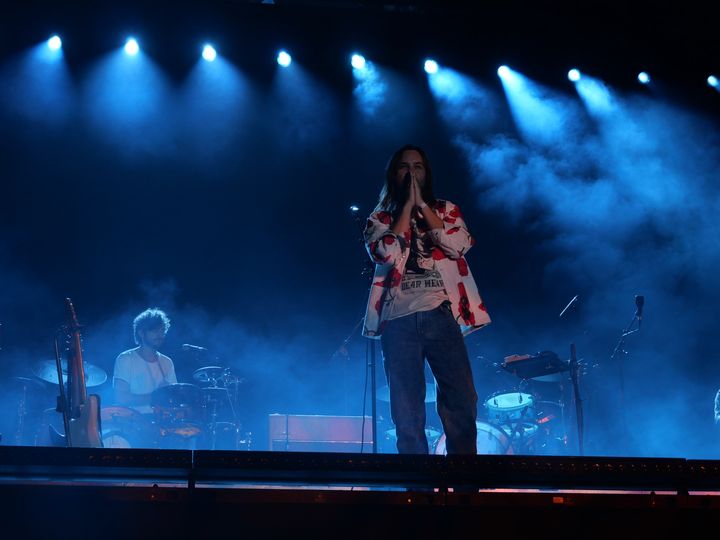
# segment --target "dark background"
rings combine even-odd
[[[368,282],[361,274],[365,259],[358,226],[375,205],[387,159],[395,148],[409,141],[427,148],[435,173],[437,195],[459,203],[478,242],[467,257],[494,323],[467,338],[481,403],[494,392],[517,390],[518,380],[496,367],[505,355],[550,350],[567,359],[572,341],[586,367],[582,380],[588,453],[715,458],[718,448],[711,403],[720,384],[715,325],[717,318],[717,187],[719,94],[704,83],[709,73],[719,74],[717,33],[707,9],[690,3],[665,8],[656,3],[516,2],[468,7],[460,3],[278,2],[274,5],[240,2],[71,3],[4,2],[0,28],[0,370],[4,380],[3,433],[14,433],[19,390],[12,376],[29,376],[35,364],[52,358],[52,335],[65,320],[63,299],[71,296],[84,326],[85,360],[112,374],[115,355],[132,346],[131,321],[146,306],[166,309],[173,323],[164,352],[174,359],[180,380],[190,383],[193,370],[209,363],[229,367],[242,379],[241,416],[258,449],[266,448],[269,413],[362,415],[367,345],[357,326],[364,312]],[[635,171],[613,169],[617,156],[593,153],[594,167],[577,167],[577,153],[593,130],[567,130],[562,145],[541,149],[526,141],[513,120],[495,71],[503,63],[565,99],[580,102],[565,73],[576,66],[613,88],[643,120],[649,142],[638,155],[628,152],[627,163],[656,163],[651,169],[638,166],[637,182],[648,188],[629,192],[623,184]],[[431,92],[421,63],[428,55],[493,91],[498,98],[492,110],[460,102],[454,113],[475,112],[478,121],[455,122]],[[372,115],[358,107],[348,55],[359,50],[381,68],[387,84],[386,101]],[[609,360],[621,332],[633,317],[637,293],[647,297],[642,331],[627,338],[628,355]],[[55,31],[63,37],[64,67],[33,64],[33,51]],[[493,175],[484,156],[503,141],[527,152]],[[554,183],[539,181],[525,197],[503,178],[551,176],[547,166],[531,171],[539,156],[552,167]],[[120,50],[127,35],[136,35],[142,49],[138,70],[123,71]],[[205,39],[218,48],[217,72],[206,80],[197,56]],[[593,185],[612,187],[618,207],[593,211]],[[293,54],[293,66],[282,71],[274,61],[280,47]],[[634,79],[641,68],[651,73],[656,86],[644,89]],[[196,355],[181,350],[183,342],[206,346],[210,352]],[[576,199],[554,188],[580,181]],[[53,394],[45,390],[32,407],[51,407]],[[557,315],[575,294],[581,301],[561,319]],[[555,400],[556,387],[539,385],[535,390]],[[110,382],[93,389],[111,401]],[[351,203],[360,206],[358,222],[348,209]],[[585,217],[567,220],[571,206]],[[655,190],[670,176],[674,187]]]

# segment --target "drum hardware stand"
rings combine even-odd
[[[562,429],[562,435],[561,439],[564,448],[567,448],[568,442],[567,424],[566,413],[566,400],[565,398],[566,394],[565,385],[562,380],[558,383],[559,387],[559,400],[557,403],[560,409],[560,425]]]
[[[573,387],[576,410],[577,429],[578,439],[578,448],[580,457],[584,455],[584,423],[582,401],[579,390],[579,383],[578,379],[579,369],[579,364],[577,360],[575,343],[571,343],[570,348],[570,373]]]
[[[222,375],[223,383],[233,418],[233,424],[235,427],[235,450],[239,450],[239,443],[240,431],[239,422],[235,406],[237,404],[238,394],[238,379],[235,377],[235,383],[233,397],[230,396],[230,392],[228,388],[228,382],[232,383],[231,379],[230,368],[225,368]],[[216,441],[216,433],[217,429],[216,422],[216,402],[213,407],[212,447],[215,449]]]
[[[210,421],[209,423],[211,427],[210,431],[211,435],[211,450],[215,450],[217,443],[217,399],[211,398],[212,405],[210,415]],[[238,450],[239,440],[239,435],[238,420],[233,402],[230,396],[228,388],[224,387],[233,417],[233,421],[232,423],[236,430],[235,443],[235,450]],[[225,371],[230,371],[227,367]]]
[[[27,394],[27,390],[25,386],[23,386],[22,398],[20,400],[17,410],[17,418],[18,416],[17,427],[15,437],[16,445],[20,446],[22,443],[24,433],[25,425],[25,418],[27,414],[26,404]]]
[[[212,401],[212,407],[210,416],[211,420],[211,450],[215,450],[216,446],[217,416],[217,402],[214,398]]]
[[[516,423],[508,422],[508,427],[510,427],[510,433],[508,433],[500,426],[498,426],[500,430],[504,432],[508,437],[507,443],[503,448],[501,453],[506,454],[509,449],[513,448],[513,445],[517,438],[519,438],[520,443],[519,447],[522,448],[525,437],[525,430],[524,426],[525,415],[529,408],[525,408],[520,412],[520,417]]]

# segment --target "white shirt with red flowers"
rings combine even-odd
[[[443,228],[426,230],[424,234],[430,243],[429,250],[437,270],[440,274],[451,305],[453,314],[464,335],[483,327],[491,322],[464,256],[474,243],[458,206],[449,201],[439,200],[431,207],[443,222]],[[392,216],[388,211],[376,210],[368,219],[364,234],[367,251],[376,265],[368,302],[362,335],[375,338],[379,337],[387,320],[393,317],[394,304],[399,295],[402,280],[410,253],[410,245],[413,239],[409,230],[403,236],[392,233]]]

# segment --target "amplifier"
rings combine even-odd
[[[269,414],[269,450],[274,451],[331,452],[372,452],[373,435],[372,430],[372,417],[349,416]]]

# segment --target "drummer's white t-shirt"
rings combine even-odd
[[[177,379],[172,360],[158,351],[158,362],[148,362],[140,356],[137,348],[123,352],[116,358],[113,377],[113,386],[115,386],[115,380],[119,379],[128,383],[130,393],[140,395],[150,394],[159,387],[177,383]],[[152,409],[149,405],[133,407],[140,413],[151,413]]]

